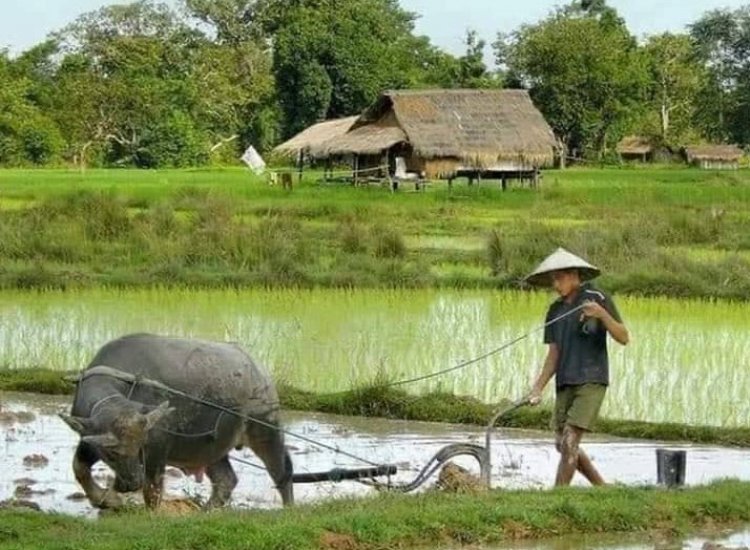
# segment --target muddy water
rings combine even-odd
[[[80,490],[70,467],[77,436],[55,415],[68,409],[70,398],[0,393],[0,444],[3,448],[3,473],[0,477],[0,501],[16,496],[35,502],[43,509],[78,515],[96,514],[87,501],[75,499]],[[483,433],[480,429],[461,426],[343,417],[306,413],[287,413],[285,418],[288,430],[339,448],[378,463],[398,464],[399,470],[393,481],[410,481],[433,454],[447,444],[468,441],[483,445]],[[557,458],[548,432],[498,431],[493,447],[493,486],[507,488],[548,488],[553,481]],[[656,443],[591,437],[585,446],[607,480],[631,485],[656,483],[655,449],[663,446]],[[670,446],[688,450],[687,484],[700,484],[727,477],[750,480],[750,450],[726,449],[703,446]],[[280,499],[266,473],[241,463],[234,463],[240,482],[233,496],[236,507],[280,507]],[[335,467],[363,467],[363,463],[290,437],[288,441],[297,472],[325,471]],[[373,490],[354,482],[296,485],[295,490],[298,502],[371,494]],[[194,497],[207,498],[210,493],[209,481],[201,483],[170,468],[167,477],[167,495],[174,498]],[[101,463],[95,466],[95,474],[101,484],[111,481],[111,472]],[[239,459],[258,463],[250,450],[235,453]],[[457,459],[458,463],[477,473],[478,469],[471,459]]]
[[[621,535],[607,535],[559,537],[558,539],[528,542],[522,542],[514,541],[510,546],[500,546],[482,549],[486,550],[577,550],[581,549],[596,550],[675,550],[679,549],[692,550],[736,550],[750,548],[750,530],[727,530],[717,532],[701,534],[687,539],[682,539]]]

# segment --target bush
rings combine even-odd
[[[372,229],[373,239],[375,243],[374,252],[375,256],[379,258],[403,258],[406,254],[406,245],[401,235],[393,229],[381,226]]]
[[[358,224],[355,220],[350,218],[345,221],[338,226],[337,232],[341,245],[342,250],[348,254],[357,254],[366,252],[367,248],[367,235],[362,226]]]
[[[195,122],[186,114],[179,111],[174,111],[165,120],[159,121],[145,131],[142,138],[134,160],[135,165],[142,168],[160,168],[171,167],[176,168],[206,165],[209,160],[209,146],[207,137],[203,131],[196,127]]]

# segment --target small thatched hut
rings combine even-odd
[[[276,147],[273,151],[274,154],[300,159],[304,157],[313,158],[321,158],[327,155],[325,145],[330,140],[346,133],[360,117],[356,116],[330,120],[318,123],[304,130],[293,137],[289,140]]]
[[[462,172],[501,174],[536,171],[540,168],[552,166],[560,155],[560,145],[553,132],[524,90],[409,90],[385,92],[356,122],[349,131],[326,142],[324,149],[331,156],[352,155],[360,168],[387,163],[392,166],[394,157],[404,157],[408,171],[423,174],[429,177],[452,177]]]
[[[627,136],[618,144],[616,149],[618,154],[623,161],[634,161],[649,162],[653,160],[655,149],[648,138],[640,136]]]
[[[742,148],[732,145],[697,145],[684,147],[684,154],[686,159],[689,164],[705,169],[712,170],[737,170],[739,167],[739,162],[743,154]]]

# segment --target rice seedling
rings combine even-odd
[[[96,290],[32,293],[5,290],[0,295],[0,365],[13,368],[44,367],[65,370],[82,368],[101,344],[122,334],[145,331],[236,341],[272,370],[276,378],[301,389],[322,393],[341,391],[384,374],[391,381],[411,378],[444,369],[497,348],[541,325],[551,294],[506,291],[404,290],[182,290],[154,288],[142,290]],[[740,303],[656,298],[618,297],[617,301],[634,339],[626,349],[611,343],[611,385],[602,414],[609,418],[740,427],[750,422],[750,382],[746,359],[750,354],[746,306]],[[443,391],[491,402],[523,395],[541,365],[545,352],[540,331],[515,346],[466,369],[404,388],[413,393]]]

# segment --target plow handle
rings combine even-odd
[[[293,474],[292,479],[293,483],[315,483],[329,481],[339,482],[345,480],[355,480],[365,478],[370,478],[382,476],[393,475],[397,473],[397,467],[394,465],[385,465],[368,468],[351,469],[335,468],[327,472],[307,473],[303,473]]]

